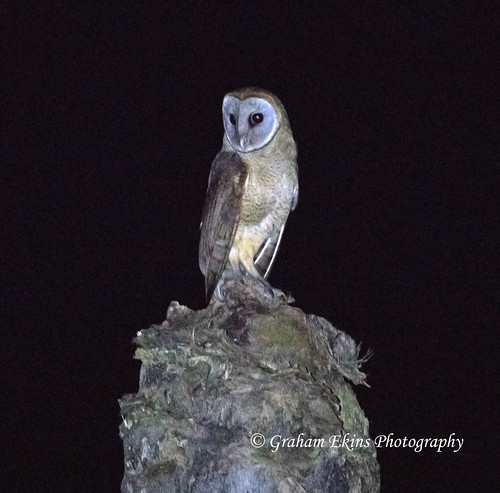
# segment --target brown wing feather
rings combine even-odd
[[[202,215],[201,232],[199,251],[199,266],[205,277],[205,289],[207,301],[209,301],[225,268],[231,247],[233,243],[240,216],[242,198],[248,170],[245,164],[237,154],[228,152],[220,152],[216,157],[212,165],[206,199]]]

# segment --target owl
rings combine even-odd
[[[270,92],[256,88],[246,88],[226,94],[223,100],[222,109],[224,132],[222,148],[212,163],[201,223],[201,236],[199,248],[199,266],[205,277],[205,290],[207,301],[211,300],[215,290],[226,277],[235,278],[249,276],[262,280],[268,277],[275,258],[289,213],[296,207],[298,200],[298,182],[297,151],[286,112],[280,100]]]

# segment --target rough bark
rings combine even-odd
[[[214,301],[204,310],[193,311],[172,301],[165,322],[138,333],[136,357],[142,361],[139,393],[124,396],[120,403],[123,420],[119,430],[124,443],[125,471],[122,486],[122,493],[197,492],[209,493],[268,492],[379,492],[379,469],[374,445],[368,434],[368,423],[347,380],[357,384],[365,384],[365,376],[360,370],[359,349],[351,338],[320,317],[306,314],[289,304],[291,300],[276,290],[270,290],[257,283],[231,282],[224,286],[224,302]],[[263,435],[266,444],[259,448],[253,446],[251,438],[256,432]]]

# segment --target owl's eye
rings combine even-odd
[[[263,121],[264,117],[262,113],[253,113],[249,118],[249,122],[251,126],[257,125]]]
[[[229,117],[230,123],[233,125],[235,125],[236,122],[234,114],[230,114]]]

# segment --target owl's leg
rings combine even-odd
[[[256,253],[260,247],[260,243],[256,249],[256,242],[250,242],[242,244],[239,250],[238,262],[241,270],[246,274],[256,279],[262,280],[264,279],[258,271],[254,263],[254,257]]]
[[[228,272],[222,276],[227,279],[231,277],[244,283],[251,286],[258,291],[263,292],[270,296],[274,297],[273,289],[256,267],[254,259],[266,241],[265,232],[261,230],[256,230],[256,228],[250,228],[241,230],[237,233],[229,255],[230,273]]]
[[[262,279],[262,277],[254,265],[254,257],[256,253],[260,248],[263,241],[261,237],[253,231],[249,230],[244,231],[239,231],[236,236],[229,254],[229,261],[232,270],[235,275],[248,275],[257,279]]]

